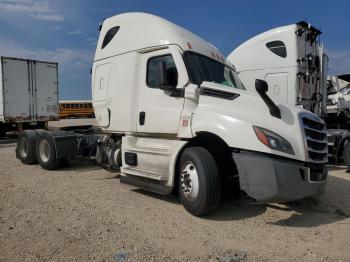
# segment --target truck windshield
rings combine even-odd
[[[184,57],[185,63],[189,74],[190,80],[193,84],[200,85],[204,81],[212,82],[224,85],[229,87],[246,90],[244,86],[240,80],[236,72],[230,67],[226,65],[208,57],[192,52],[185,52]]]

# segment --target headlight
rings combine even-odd
[[[294,155],[294,151],[292,147],[289,142],[282,137],[273,132],[263,128],[254,126],[253,127],[257,137],[263,144],[272,149],[275,150]]]

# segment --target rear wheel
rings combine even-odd
[[[36,147],[37,133],[33,130],[27,130],[20,132],[20,133],[17,140],[17,145],[16,152],[17,156],[21,161],[22,163],[27,164],[33,164],[37,162],[36,151]]]
[[[343,156],[343,158],[345,163],[348,167],[350,170],[350,141],[346,141],[348,142],[344,145]]]
[[[183,205],[187,211],[196,216],[208,215],[216,210],[219,205],[221,197],[221,184],[218,169],[215,160],[207,149],[199,147],[185,148],[180,160],[179,191],[180,198]]]
[[[40,134],[40,135],[37,142],[36,153],[38,161],[40,165],[43,169],[50,170],[57,168],[60,164],[62,162],[58,159],[56,159],[56,152],[53,139],[51,135],[48,133],[44,132]]]
[[[6,133],[5,130],[4,126],[0,121],[0,139],[3,139]]]

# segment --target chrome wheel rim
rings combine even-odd
[[[50,157],[50,150],[49,143],[45,140],[41,140],[39,144],[39,151],[40,157],[43,162],[48,162],[48,161]]]
[[[181,188],[184,194],[184,195],[188,200],[193,201],[197,198],[199,190],[199,186],[198,175],[194,164],[188,161],[189,162],[186,162],[180,176],[180,180]]]
[[[26,136],[22,136],[20,140],[19,147],[20,150],[19,151],[22,158],[26,158],[28,155],[28,146],[27,141],[25,137]]]

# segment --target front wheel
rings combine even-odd
[[[181,202],[187,211],[196,216],[200,216],[207,215],[215,211],[219,207],[221,196],[221,186],[219,172],[215,160],[207,149],[199,147],[192,147],[184,150],[180,160],[179,177],[179,193]]]

